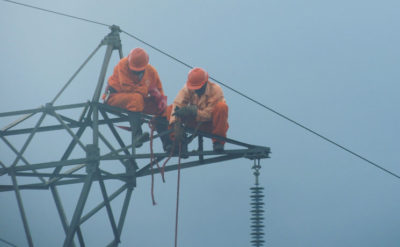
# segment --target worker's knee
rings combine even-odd
[[[126,110],[137,112],[142,112],[144,108],[144,99],[142,95],[138,93],[130,93],[128,97],[129,97],[129,101],[126,108],[128,109]]]
[[[126,109],[130,111],[139,112],[143,111],[144,107],[144,100],[142,95],[137,93],[114,93],[116,94],[112,94],[107,102],[109,105],[118,107]]]
[[[218,102],[215,106],[213,110],[213,115],[226,115],[227,117],[228,113],[228,107],[226,103],[221,101],[222,102]]]

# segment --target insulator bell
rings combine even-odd
[[[258,165],[255,160],[254,166],[252,167],[255,171],[254,170],[255,182],[255,186],[250,188],[251,194],[250,196],[251,200],[250,204],[252,209],[250,210],[251,214],[251,235],[252,240],[250,242],[252,246],[259,247],[263,246],[265,242],[263,239],[264,234],[263,230],[265,226],[263,225],[264,217],[264,204],[263,199],[264,197],[263,192],[264,188],[259,186],[258,182],[259,170],[261,167],[258,159]]]

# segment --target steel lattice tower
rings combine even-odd
[[[161,161],[170,155],[166,153],[140,154],[136,152],[136,136],[132,134],[129,142],[123,139],[113,124],[122,123],[129,123],[132,129],[132,133],[136,133],[135,128],[139,127],[138,123],[149,123],[152,117],[144,114],[131,112],[118,108],[108,106],[99,102],[109,61],[114,50],[118,50],[120,59],[123,57],[121,42],[119,35],[121,31],[118,26],[111,26],[111,31],[102,41],[52,101],[39,108],[10,112],[0,113],[0,118],[18,118],[0,130],[0,137],[9,150],[17,156],[14,161],[10,163],[0,160],[0,176],[10,176],[11,183],[0,185],[0,192],[15,192],[16,197],[26,236],[29,246],[34,246],[20,191],[25,190],[50,190],[65,233],[64,247],[77,245],[76,239],[80,246],[85,246],[84,234],[81,229],[81,225],[105,207],[113,234],[113,239],[105,246],[118,246],[123,228],[132,193],[136,185],[136,178],[161,172],[157,169],[153,170],[153,161],[141,167],[138,166],[137,160],[142,159]],[[268,158],[271,150],[267,147],[253,145],[186,128],[185,132],[189,135],[189,140],[198,140],[198,150],[187,153],[191,160],[180,164],[181,169],[241,158],[256,160]],[[95,91],[91,101],[76,104],[62,105],[54,105],[55,101],[85,65],[102,46],[106,46],[106,51]],[[61,132],[67,135],[69,142],[61,158],[53,161],[39,162],[32,163],[24,154],[38,133],[55,133]],[[82,188],[71,219],[67,219],[57,186],[81,184]],[[203,150],[203,138],[214,138],[223,140],[238,147],[237,149],[226,150],[221,153]],[[103,201],[83,215],[83,211],[93,184],[99,182]],[[111,206],[111,201],[124,193],[125,192],[121,213],[117,221]],[[107,193],[105,180],[119,180],[123,185],[111,194]],[[22,148],[18,149],[8,140],[9,136],[27,136]],[[120,164],[122,172],[109,171],[109,162]],[[33,127],[26,127],[26,121],[35,117],[39,118]],[[165,167],[165,172],[177,170],[178,164],[170,164]],[[21,183],[25,177],[37,179],[36,183]],[[154,138],[170,134],[169,130],[154,136]],[[64,112],[72,112],[78,117],[67,116]],[[106,134],[111,135],[118,148],[114,145]],[[49,119],[56,123],[44,124]],[[83,138],[86,133],[90,138]]]

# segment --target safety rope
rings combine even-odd
[[[153,147],[153,143],[154,131],[155,127],[153,123],[154,120],[155,122],[155,118],[153,117],[154,118],[149,121],[149,126],[151,131],[150,134],[150,161],[151,179],[151,193],[152,201],[153,205],[156,205],[156,203],[154,195],[154,176],[153,167],[155,159],[154,156]],[[158,160],[156,160],[156,164],[158,169],[160,170],[160,167],[158,163]],[[163,182],[165,182],[164,178],[163,177]]]
[[[165,171],[165,167],[168,162],[172,157],[173,154],[175,150],[175,141],[170,152],[170,154],[167,159],[166,159],[161,167],[160,171],[162,178],[162,179],[165,184],[165,179],[164,175]]]
[[[177,191],[176,208],[176,216],[175,221],[176,219],[175,226],[175,245],[173,246],[177,247],[178,228],[178,222],[179,204],[180,180],[180,174],[181,156],[181,142],[179,142],[178,163],[178,170],[177,187]]]
[[[183,143],[179,142],[178,161],[178,168],[177,189],[176,209],[175,228],[175,245],[173,246],[177,247],[178,227],[179,204],[180,184],[180,177],[181,155],[181,148],[182,144]],[[150,125],[151,129],[150,140],[151,162],[150,166],[152,179],[151,193],[152,197],[153,205],[157,205],[156,204],[154,197],[154,179],[153,164],[154,158],[152,144],[153,146],[153,141],[154,125]],[[157,161],[158,170],[159,169],[162,176],[163,182],[165,182],[164,173],[164,169],[167,163],[171,158],[175,150],[174,150],[176,145],[176,141],[175,139],[170,153],[169,156],[164,162],[161,168],[159,166]]]

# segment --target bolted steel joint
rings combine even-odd
[[[121,31],[120,27],[117,25],[113,25],[108,28],[110,28],[112,32],[116,32],[120,33]]]
[[[54,112],[53,104],[51,103],[47,103],[42,107],[46,113],[50,114]]]
[[[102,45],[112,45],[113,47],[113,49],[117,49],[121,48],[122,45],[121,44],[120,36],[119,34],[121,31],[120,27],[116,25],[111,25],[113,26],[110,26],[111,31],[107,36],[106,35],[102,41]]]

